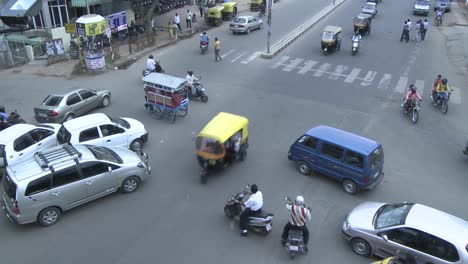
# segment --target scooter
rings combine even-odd
[[[191,99],[195,99],[200,98],[200,100],[204,103],[206,103],[208,101],[208,97],[205,93],[205,89],[201,82],[200,83],[201,77],[199,77],[198,80],[193,83],[193,85],[195,89],[195,94],[192,94],[190,87],[188,90],[190,100]]]
[[[16,110],[9,114],[8,120],[6,122],[0,115],[0,131],[16,124],[22,124],[26,123],[17,112]]]
[[[248,228],[256,233],[263,235],[266,235],[270,233],[272,229],[272,220],[274,215],[270,213],[263,212],[254,216],[250,216],[247,224]],[[248,184],[244,190],[244,191],[238,193],[230,198],[226,203],[224,207],[224,212],[226,216],[237,221],[238,223],[240,215],[242,212],[243,202],[243,198],[249,193],[250,187]]]
[[[352,54],[353,56],[357,54],[359,50],[360,42],[359,40],[353,40],[352,47]]]
[[[155,69],[156,70],[152,71],[148,69],[144,69],[142,72],[143,77],[147,76],[148,75],[153,72],[161,73],[165,73],[165,72],[161,66],[159,62],[160,61],[156,61]]]
[[[303,234],[302,230],[290,229],[289,231],[287,240],[285,244],[284,243],[285,248],[289,253],[291,259],[292,259],[297,255],[306,253],[303,238]],[[285,199],[289,204],[293,203],[291,199],[287,196]]]
[[[204,54],[208,49],[208,47],[209,43],[207,42],[200,42],[201,55],[202,54]]]

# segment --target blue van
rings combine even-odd
[[[363,137],[341,130],[326,126],[318,126],[311,129],[293,143],[288,153],[288,159],[296,162],[300,173],[307,175],[313,170],[333,178],[341,182],[344,191],[350,194],[355,194],[359,190],[368,190],[373,188],[380,182],[383,177],[383,172],[384,156],[382,147],[379,143]]]

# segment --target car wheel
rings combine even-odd
[[[250,28],[247,28],[247,29],[246,33],[249,34],[250,34]]]
[[[368,242],[363,239],[359,238],[354,238],[353,240],[352,238],[351,244],[354,252],[359,255],[362,256],[366,257],[370,256],[371,250],[371,248]]]
[[[45,209],[44,209],[39,213],[38,218],[38,223],[42,226],[46,226],[44,227],[50,226],[55,224],[59,221],[61,214],[61,212],[59,208],[55,207],[49,207]]]
[[[137,152],[141,150],[143,146],[144,143],[143,142],[141,139],[136,139],[132,141],[130,145],[130,149],[133,151]]]
[[[105,107],[109,106],[110,102],[110,100],[109,96],[104,96],[101,101],[101,107]]]
[[[349,194],[355,194],[357,191],[357,186],[355,182],[351,180],[347,179],[342,182],[342,186],[344,191]]]
[[[121,191],[124,193],[131,193],[137,190],[140,184],[140,180],[136,177],[134,176],[133,176],[126,178],[122,183],[121,187]]]
[[[66,115],[64,119],[64,122],[71,120],[75,118],[75,115],[70,113],[71,114]]]
[[[297,163],[297,168],[300,173],[304,175],[309,175],[311,171],[310,166],[305,162],[301,161]]]

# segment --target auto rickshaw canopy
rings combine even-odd
[[[263,0],[252,0],[249,2],[256,4],[261,4]]]
[[[223,6],[215,6],[208,9],[208,12],[207,16],[210,17],[214,17],[218,18],[222,17],[222,11],[226,8]]]
[[[225,9],[221,11],[223,12],[234,12],[234,8],[237,7],[237,2],[226,2],[228,3],[223,3],[222,5],[224,8]]]
[[[323,31],[322,34],[321,41],[324,42],[330,42],[335,40],[335,38],[336,34],[341,33],[342,29],[341,27],[333,26],[326,26]]]
[[[244,117],[224,112],[221,112],[213,118],[202,130],[197,137],[204,137],[213,139],[217,141],[222,144],[240,130],[243,129],[243,138],[246,138],[248,133],[248,119]]]
[[[368,24],[372,18],[372,15],[368,14],[360,13],[353,19],[355,25],[359,25]]]
[[[323,31],[324,32],[330,32],[334,34],[337,34],[341,32],[342,30],[342,28],[338,26],[326,26]]]

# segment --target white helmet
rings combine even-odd
[[[300,206],[304,205],[304,197],[302,196],[297,196],[295,200],[295,205]]]

